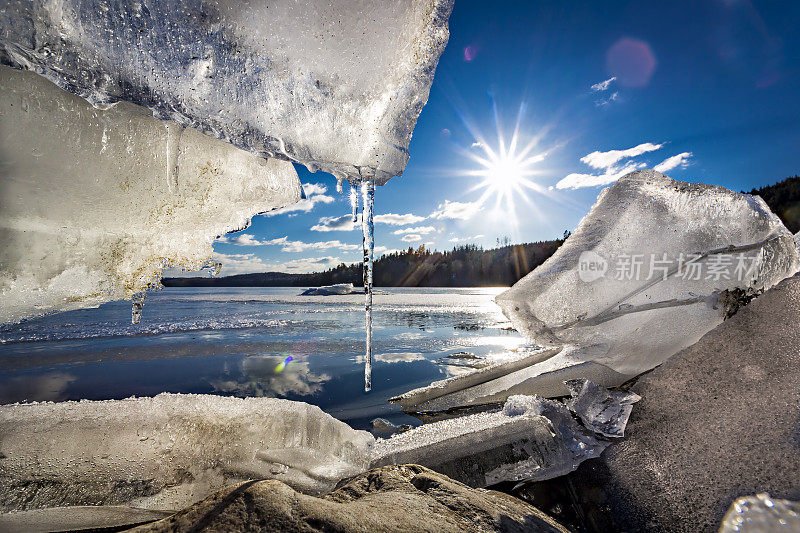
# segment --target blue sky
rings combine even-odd
[[[440,61],[428,103],[422,111],[410,147],[411,158],[404,174],[375,191],[377,252],[423,245],[441,250],[466,242],[490,247],[507,235],[514,243],[552,239],[574,228],[591,206],[602,187],[629,170],[654,167],[679,180],[721,185],[737,190],[763,186],[800,172],[800,2],[758,2],[731,0],[596,2],[508,1],[491,3],[457,0],[450,21],[450,41]],[[349,212],[348,194],[337,195],[333,176],[296,166],[309,200],[274,214],[254,217],[251,228],[215,243],[215,252],[224,264],[223,275],[257,271],[309,272],[360,259],[361,231],[334,228],[349,225],[330,223]],[[529,148],[515,172],[530,185],[522,187],[524,194],[498,199],[495,189],[483,187],[487,149],[497,152],[500,132],[508,152],[517,123],[516,155]]]

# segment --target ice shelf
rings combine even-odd
[[[368,432],[355,430],[307,403],[267,398],[242,399],[207,395],[161,394],[153,398],[12,405],[0,406],[0,448],[4,456],[0,464],[0,510],[7,510],[66,505],[87,505],[128,503],[147,508],[174,509],[189,505],[228,483],[254,478],[278,479],[300,490],[315,493],[332,489],[340,479],[363,472],[369,465],[368,450],[374,440]]]
[[[564,395],[568,392],[561,384],[553,391],[553,383],[575,378],[589,378],[605,386],[614,386],[652,368],[697,340],[733,313],[742,303],[798,271],[800,261],[793,236],[760,198],[709,185],[679,182],[650,169],[631,173],[601,192],[597,201],[575,231],[551,258],[495,299],[518,330],[535,343],[571,347],[532,368],[525,370],[514,388],[506,387],[506,394]]]
[[[426,102],[436,65],[448,39],[447,23],[453,0],[376,0],[298,3],[293,0],[238,2],[207,0],[127,2],[108,0],[10,0],[0,10],[0,62],[39,73],[66,90],[83,97],[100,108],[121,100],[147,107],[157,117],[191,127],[263,157],[274,157],[302,163],[312,170],[322,169],[340,177],[373,179],[379,184],[402,172],[409,158],[408,145],[419,113]]]
[[[800,531],[800,503],[787,500],[772,498],[768,494],[764,493],[753,496],[741,497],[734,502],[724,517],[718,533],[784,533]]]
[[[107,110],[98,109],[31,72],[0,66],[0,152],[3,162],[0,183],[0,323],[16,321],[48,312],[93,306],[113,299],[130,298],[158,280],[162,267],[171,265],[200,270],[211,258],[213,240],[218,236],[247,226],[252,215],[297,202],[301,193],[299,180],[291,163],[274,159],[266,160],[193,130],[157,120],[145,109],[123,101]]]
[[[472,486],[484,486],[506,480],[548,479],[574,470],[581,461],[598,456],[610,442],[577,422],[563,403],[535,397],[514,396],[501,409],[440,421],[377,440],[369,433],[355,430],[308,403],[266,398],[237,398],[163,393],[155,397],[120,400],[0,405],[0,512],[57,506],[126,504],[148,509],[176,509],[201,499],[222,486],[248,479],[278,479],[305,493],[329,492],[340,480],[363,472],[370,467],[411,462],[426,465]],[[384,424],[383,430],[406,430]]]

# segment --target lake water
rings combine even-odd
[[[364,315],[362,294],[343,296],[297,296],[303,288],[167,288],[148,296],[140,324],[132,326],[130,302],[113,302],[94,309],[64,313],[0,328],[0,403],[89,399],[118,399],[134,396],[151,396],[163,392],[277,397],[309,402],[360,429],[367,429],[372,418],[383,417],[397,423],[419,423],[387,402],[388,398],[468,369],[438,362],[442,358],[462,351],[494,359],[524,346],[524,340],[513,330],[493,300],[502,288],[381,288],[374,298],[374,344],[373,391],[363,392]]]

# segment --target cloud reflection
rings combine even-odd
[[[217,380],[210,383],[216,392],[243,397],[281,397],[291,395],[309,396],[318,392],[331,377],[325,373],[318,374],[310,370],[308,362],[292,360],[288,361],[286,356],[273,356],[262,355],[243,358],[240,364],[238,378]],[[275,371],[282,364],[280,373]]]

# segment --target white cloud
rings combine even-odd
[[[430,218],[439,219],[449,219],[468,220],[477,214],[482,208],[481,202],[458,202],[446,200],[443,204],[439,204],[436,210],[430,214]]]
[[[666,172],[678,167],[684,168],[689,165],[689,159],[693,154],[690,152],[684,152],[668,158],[653,168],[655,170],[659,172]]]
[[[609,104],[618,100],[619,94],[620,93],[615,91],[615,92],[611,94],[608,98],[604,99],[596,100],[595,103],[596,106],[601,107]]]
[[[317,203],[321,203],[328,204],[334,202],[335,199],[331,196],[325,194],[327,191],[327,187],[318,183],[306,183],[302,185],[306,198],[300,200],[296,203],[291,205],[264,213],[265,216],[272,216],[295,212],[308,212],[312,210]]]
[[[265,272],[270,269],[269,265],[263,262],[261,258],[255,256],[255,254],[227,254],[214,252],[214,259],[222,263],[222,267],[220,275],[225,276],[256,272]],[[194,275],[202,275],[196,273]]]
[[[593,152],[581,158],[581,162],[597,169],[607,169],[623,159],[635,157],[645,153],[655,151],[662,148],[663,144],[656,144],[647,142],[625,150],[612,150],[604,152],[598,151]]]
[[[313,231],[325,232],[332,231],[351,231],[360,227],[360,215],[358,215],[358,220],[353,223],[351,214],[347,214],[339,217],[323,217],[318,220],[318,223],[310,228]]]
[[[274,266],[274,270],[296,273],[304,273],[322,271],[336,266],[343,262],[340,258],[329,256],[324,257],[295,259]]]
[[[352,231],[361,228],[361,215],[359,212],[356,223],[352,221],[352,215],[348,214],[338,217],[323,217],[318,220],[318,223],[310,228],[313,231],[325,232],[332,231]],[[399,214],[389,213],[382,215],[375,215],[373,219],[374,223],[378,223],[401,226],[421,222],[426,218],[409,213],[405,214]]]
[[[468,242],[477,240],[482,238],[485,236],[482,234],[478,234],[473,236],[460,237],[462,238],[456,237],[449,239],[449,242],[455,243],[464,242]]]
[[[617,78],[616,77],[612,77],[608,79],[601,82],[596,83],[591,86],[592,91],[603,91],[608,90],[610,86]]]
[[[306,183],[301,185],[306,197],[317,195],[325,194],[327,192],[327,188],[325,185],[318,183]]]
[[[412,233],[421,234],[428,234],[437,231],[435,227],[431,226],[419,226],[415,227],[411,227],[397,230],[392,233],[395,235],[400,235]]]
[[[417,242],[422,240],[422,236],[418,234],[412,234],[407,234],[405,235],[400,239],[404,242]]]
[[[421,217],[410,213],[404,214],[387,213],[383,215],[374,215],[374,223],[383,223],[385,224],[402,226],[417,223],[423,221],[427,217]]]
[[[230,237],[220,240],[239,246],[281,246],[282,252],[303,252],[309,250],[318,250],[337,249],[347,251],[360,250],[362,245],[344,243],[338,240],[315,242],[291,241],[287,236],[266,240],[259,241],[249,234],[247,235],[240,235],[232,238]]]
[[[629,173],[639,169],[644,168],[647,164],[640,162],[631,162],[622,167],[610,167],[606,169],[605,173],[598,175],[577,173],[573,173],[568,175],[556,184],[556,189],[576,189],[586,187],[593,187],[607,185],[616,181],[620,178]]]
[[[483,145],[480,141],[476,141],[471,144],[472,149],[473,148],[479,148],[483,146]]]

